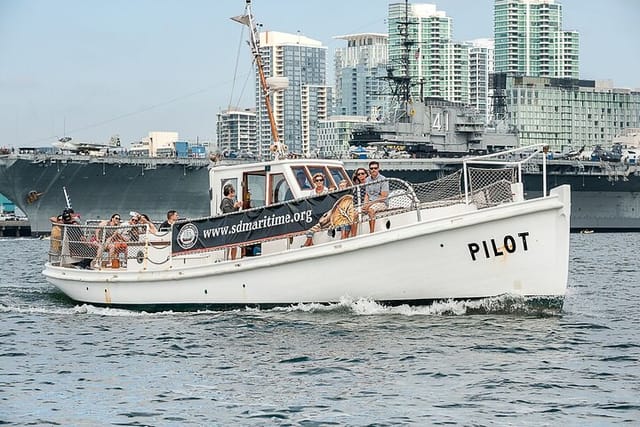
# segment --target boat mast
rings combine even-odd
[[[260,47],[259,34],[251,10],[251,0],[246,0],[245,13],[244,15],[230,18],[233,20],[249,27],[250,33],[250,38],[249,42],[255,63],[259,74],[260,86],[264,95],[266,109],[270,125],[272,137],[273,141],[270,148],[275,155],[276,159],[283,158],[286,156],[286,146],[280,142],[278,131],[273,112],[269,87],[265,76],[262,58],[260,52]]]
[[[397,113],[395,113],[392,121],[410,123],[412,118],[412,109],[411,88],[412,86],[410,68],[411,62],[411,53],[412,47],[417,43],[411,38],[410,31],[410,27],[416,24],[409,19],[409,5],[408,0],[404,1],[404,15],[396,22],[396,26],[398,33],[401,47],[399,55],[394,60],[398,67],[398,74],[394,65],[390,64],[387,69],[387,76],[384,78],[389,81],[392,99],[399,104],[399,108],[396,109]],[[417,61],[420,50],[419,49],[415,52]]]

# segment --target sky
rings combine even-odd
[[[246,41],[248,32],[228,18],[244,13],[245,0],[0,0],[0,147],[47,146],[65,134],[77,141],[105,143],[116,133],[126,146],[145,137],[151,131],[177,131],[184,140],[215,140],[216,114],[230,106],[253,107],[253,71]],[[556,0],[563,5],[563,29],[580,31],[580,78],[597,80],[611,79],[616,87],[640,88],[640,0]],[[387,33],[386,18],[389,0],[253,0],[253,12],[263,30],[297,33],[322,42],[328,49],[328,83],[333,84],[333,51],[346,43],[332,36],[364,32]],[[493,0],[438,0],[431,2],[453,19],[453,39],[459,41],[493,37]]]

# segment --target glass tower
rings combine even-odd
[[[391,3],[389,7],[388,23],[389,43],[389,65],[397,77],[407,72],[411,79],[411,98],[416,99],[427,97],[440,97],[448,100],[467,104],[469,100],[469,52],[466,44],[452,42],[452,18],[447,16],[444,11],[438,11],[434,4],[419,4]],[[408,38],[404,33],[406,28]]]
[[[552,0],[494,0],[495,71],[514,76],[522,75],[538,77],[579,78],[579,34],[574,31],[562,31],[562,5]]]
[[[326,69],[327,48],[318,41],[296,34],[269,31],[260,33],[260,47],[266,77],[288,77],[288,88],[271,94],[272,105],[280,139],[288,148],[289,152],[306,155],[316,150],[318,121],[326,119],[330,113],[331,91],[327,84]],[[256,72],[256,100],[257,132],[260,154],[264,156],[268,154],[272,139],[271,131],[264,101],[264,95],[259,83],[259,79]]]
[[[384,79],[387,69],[387,42],[388,38],[387,34],[369,33],[335,36],[334,38],[347,41],[347,47],[335,49],[335,74],[336,78],[334,114],[341,115],[369,116],[380,114],[385,107],[385,95],[387,91],[387,83]]]

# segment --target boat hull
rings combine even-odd
[[[568,266],[570,202],[570,191],[567,185],[554,190],[550,197],[446,216],[430,220],[427,211],[422,212],[425,218],[411,225],[394,226],[393,217],[380,223],[384,230],[347,239],[255,257],[180,269],[177,263],[166,271],[126,272],[77,270],[47,265],[43,273],[49,281],[74,300],[93,304],[134,305],[198,304],[217,305],[276,305],[313,302],[324,303],[338,302],[343,298],[361,298],[396,303],[430,300],[483,298],[511,294],[528,297],[562,298],[566,290]]]

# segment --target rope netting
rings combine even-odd
[[[513,195],[512,184],[517,182],[517,178],[516,169],[511,167],[501,168],[486,168],[468,167],[469,188],[471,199],[479,209],[497,205],[506,202],[513,201]]]
[[[49,256],[52,263],[63,266],[78,266],[82,268],[88,268],[111,267],[115,268],[124,267],[129,260],[146,258],[148,251],[149,242],[147,238],[149,234],[146,225],[99,226],[95,225],[82,225],[54,224],[51,231]]]

